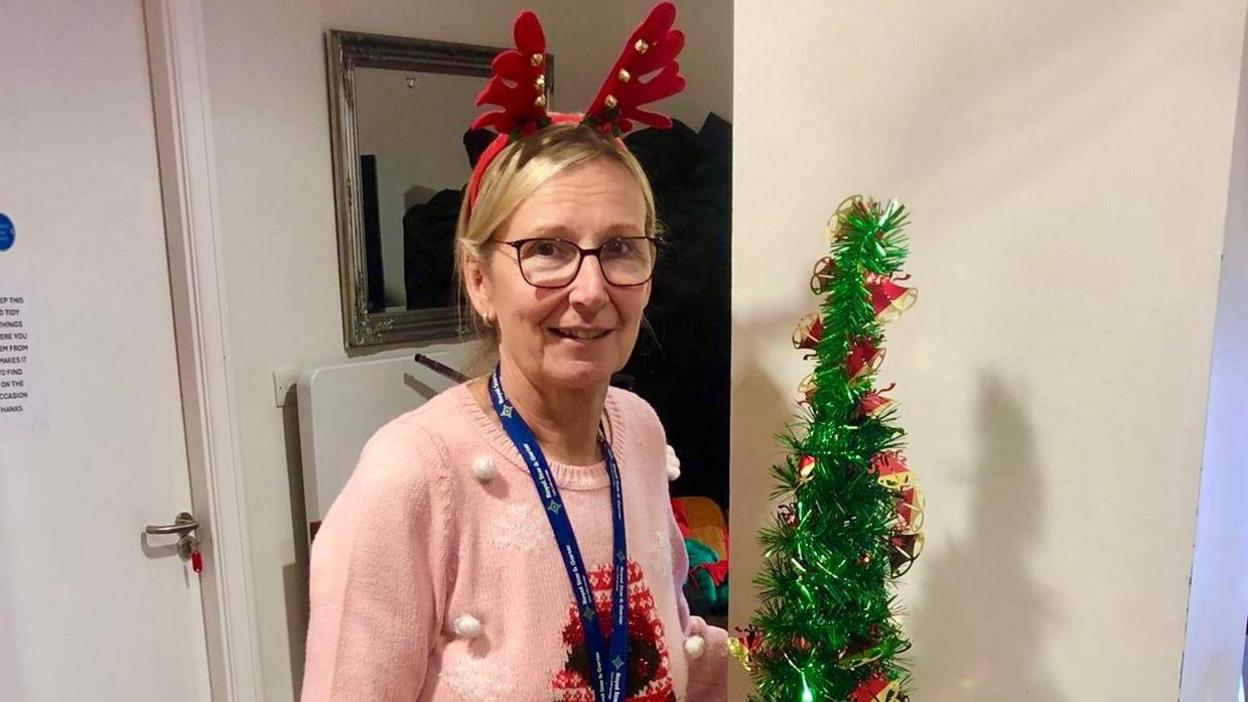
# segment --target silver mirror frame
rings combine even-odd
[[[330,110],[331,137],[344,343],[347,350],[419,342],[455,340],[469,333],[456,307],[370,312],[367,306],[368,277],[359,186],[359,159],[355,102],[355,68],[365,67],[480,77],[483,85],[492,74],[489,64],[503,48],[337,30],[330,30],[326,33]],[[547,54],[547,92],[553,91],[553,57]]]

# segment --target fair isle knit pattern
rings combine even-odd
[[[467,385],[457,385],[378,430],[364,448],[351,479],[326,516],[311,550],[311,606],[303,702],[592,702],[583,632],[562,562],[526,467],[496,419],[478,405]],[[727,633],[689,615],[681,587],[688,566],[683,544],[669,502],[665,436],[654,410],[637,395],[612,387],[605,400],[612,446],[620,467],[628,542],[629,651],[627,699],[631,702],[722,702],[726,699]],[[612,561],[610,493],[604,464],[576,466],[550,462],[603,613],[608,612]],[[703,636],[705,653],[696,658],[687,653],[686,638]],[[473,467],[492,460],[497,470],[480,477]]]
[[[629,653],[626,699],[641,702],[672,702],[676,699],[668,669],[670,661],[665,645],[665,632],[662,622],[655,613],[654,600],[635,561],[630,559],[628,565],[628,593]],[[596,702],[589,680],[589,656],[583,626],[574,603],[570,603],[562,636],[567,658],[564,669],[555,676],[552,687],[559,693],[554,699],[558,702]],[[608,563],[590,569],[589,578],[598,611],[598,620],[605,636],[610,617],[610,598],[614,577],[612,564]]]

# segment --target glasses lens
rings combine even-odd
[[[576,246],[569,243],[553,239],[539,239],[525,242],[518,251],[519,264],[526,280],[532,285],[557,287],[568,284],[574,277],[577,270],[580,254]]]
[[[653,240],[642,237],[629,237],[610,240],[603,245],[600,255],[600,259],[604,275],[610,283],[621,286],[636,285],[646,282],[652,276],[657,256],[657,248]]]

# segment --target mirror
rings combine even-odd
[[[465,333],[458,310],[453,269],[453,242],[462,189],[479,154],[494,136],[491,131],[464,131],[479,111],[473,104],[476,95],[490,75],[490,63],[502,48],[334,30],[327,32],[330,107],[344,344],[347,350],[456,338]],[[548,56],[547,99],[553,91],[554,57]]]

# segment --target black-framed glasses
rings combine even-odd
[[[612,286],[627,287],[642,285],[652,278],[658,254],[657,237],[642,236],[638,237],[616,237],[602,243],[599,247],[588,249],[571,242],[555,238],[536,238],[492,242],[515,248],[522,277],[531,285],[541,288],[563,288],[574,281],[586,256],[597,256],[604,277]]]

